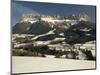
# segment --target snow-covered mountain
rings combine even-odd
[[[62,20],[58,20],[48,19],[44,18],[46,19],[37,20],[33,21],[29,20],[30,21],[26,20],[28,21],[24,20],[26,21],[22,21],[13,26],[13,33],[18,33],[23,34],[27,33],[25,34],[35,34],[36,35],[43,34],[51,30],[56,29],[56,31],[61,33],[62,32],[66,29],[67,29],[71,26],[78,23],[78,21],[76,20],[67,20],[69,19]]]
[[[86,15],[80,15],[80,16],[78,19],[77,16],[74,15],[66,17],[59,16],[39,15],[39,16],[27,14],[23,16],[21,21],[15,25],[13,26],[12,31],[15,34],[30,34],[35,35],[35,37],[31,39],[34,40],[38,41],[42,41],[55,40],[53,39],[57,40],[57,38],[66,38],[66,42],[71,44],[73,43],[77,43],[78,41],[75,40],[79,40],[79,42],[79,43],[83,41],[84,42],[88,41],[95,40],[95,24],[91,22],[88,20],[88,16]],[[80,40],[84,38],[85,38],[85,40]]]

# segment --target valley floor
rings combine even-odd
[[[95,63],[97,62],[94,61],[80,60],[66,59],[54,58],[51,56],[45,57],[47,58],[39,57],[32,57],[18,56],[12,56],[12,73],[25,73],[34,72],[38,72],[53,71],[68,70],[73,70],[88,69],[95,69],[96,64],[95,66]]]

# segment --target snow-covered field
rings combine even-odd
[[[67,70],[71,70],[86,69],[95,69],[95,63],[97,62],[93,61],[80,60],[66,59],[54,58],[53,56],[49,56],[45,58],[41,57],[26,57],[22,56],[24,57],[20,56],[13,56],[12,59],[12,73],[22,73],[37,72],[52,71]]]

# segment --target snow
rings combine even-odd
[[[36,20],[32,21],[28,21],[32,24],[38,21]]]
[[[57,50],[62,50],[64,48],[63,45],[59,44],[49,44],[48,47],[51,48],[55,48]]]
[[[52,30],[46,33],[47,35],[52,34],[56,34],[53,32],[57,29],[53,29],[55,30]]]
[[[51,23],[60,22],[60,23],[65,21],[67,20],[61,20],[50,18],[41,18],[41,20],[48,22],[53,22]]]
[[[38,21],[39,20],[33,20],[27,21],[29,20],[23,20],[25,21],[21,21],[21,23],[24,22],[30,22],[32,24]]]
[[[33,43],[23,43],[19,44],[20,43],[14,45],[15,48],[18,47],[30,45]]]
[[[94,61],[80,60],[67,59],[53,58],[53,56],[47,56],[46,58],[40,57],[27,57],[13,56],[12,59],[12,73],[22,73],[37,72],[52,71],[67,70],[73,70],[88,69],[95,69],[96,68],[95,65],[96,67],[95,63],[97,62]]]
[[[52,41],[61,41],[65,40],[65,38],[56,38]]]
[[[63,36],[64,36],[64,33],[61,33],[58,35]]]
[[[58,23],[64,23],[62,22],[70,23],[72,25],[77,24],[77,20],[75,20],[63,19],[62,20],[50,18],[41,18],[41,20],[48,22],[55,23],[53,24]]]
[[[52,30],[44,34],[38,35],[31,39],[34,40],[40,37],[52,34],[56,34],[54,33],[55,29],[53,30]]]
[[[51,41],[37,41],[36,40],[35,45],[47,45],[51,43]]]
[[[85,29],[79,29],[82,31],[90,31],[92,29],[83,28]]]
[[[53,42],[60,41],[62,41],[66,39],[64,38],[54,38],[56,39],[45,41],[38,41],[34,42],[34,45],[38,45],[36,46],[41,45],[48,45]]]
[[[73,25],[78,23],[78,20],[74,20],[66,19],[62,19],[60,20],[56,18],[57,19],[50,17],[41,17],[41,20],[46,22],[51,23],[53,24],[67,22],[65,23]],[[26,18],[21,21],[22,22],[30,22],[32,24],[38,21],[38,19],[36,18]],[[51,25],[52,29],[54,26],[55,25]],[[66,28],[67,28],[67,27],[66,26]]]
[[[78,23],[78,20],[71,20],[67,19],[65,20],[68,24],[69,22],[72,26],[73,25]]]

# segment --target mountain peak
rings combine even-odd
[[[33,23],[38,21],[40,16],[39,15],[35,15],[30,13],[31,14],[22,14],[21,22],[28,22]]]

